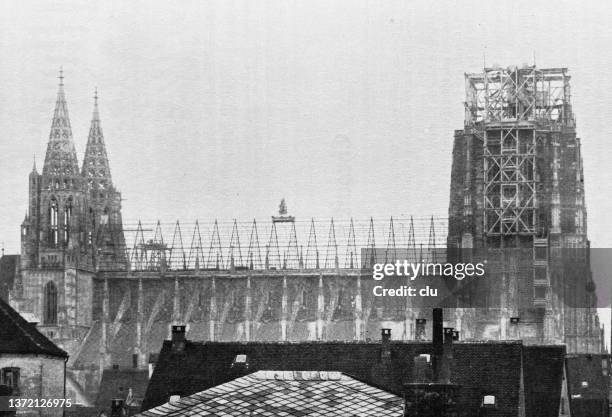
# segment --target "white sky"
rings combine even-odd
[[[57,69],[64,65],[67,98],[77,150],[82,158],[91,115],[93,88],[99,86],[101,116],[115,185],[122,191],[124,220],[173,221],[266,217],[275,211],[281,197],[286,197],[290,213],[299,219],[415,215],[447,215],[453,130],[463,126],[464,72],[479,71],[484,63],[506,65],[532,63],[534,53],[540,67],[567,66],[572,71],[573,103],[583,147],[590,238],[594,247],[612,247],[611,227],[612,93],[612,6],[609,2],[455,1],[245,1],[31,1],[4,1],[0,6],[0,177],[0,239],[9,254],[19,252],[19,227],[27,206],[27,177],[34,153],[41,168],[57,89]]]

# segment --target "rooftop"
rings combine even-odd
[[[43,354],[60,357],[67,358],[69,355],[58,347],[37,330],[35,325],[27,322],[20,314],[7,304],[4,300],[0,299],[0,354],[5,354],[9,353],[16,354]]]
[[[143,417],[150,417],[166,415],[181,416],[238,415],[279,416],[285,415],[304,416],[372,415],[381,416],[401,416],[403,412],[403,401],[401,397],[371,386],[339,372],[321,371],[258,371],[195,394],[162,405],[139,414]]]

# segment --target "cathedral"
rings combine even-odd
[[[184,237],[192,236],[191,246],[183,246],[178,221],[170,244],[157,229],[147,237],[139,224],[134,246],[127,245],[121,213],[121,194],[113,185],[96,95],[82,166],[78,164],[61,74],[42,173],[34,165],[28,179],[28,209],[21,227],[21,256],[9,297],[11,305],[22,314],[33,317],[41,331],[70,354],[69,373],[83,386],[89,386],[113,365],[145,369],[176,325],[185,325],[192,341],[363,341],[380,336],[380,328],[390,329],[393,340],[430,339],[431,308],[423,308],[409,299],[374,297],[371,263],[391,260],[389,250],[409,250],[418,262],[428,255],[447,256],[436,247],[436,236],[443,236],[448,249],[457,249],[462,255],[488,260],[487,278],[482,285],[457,287],[455,305],[445,305],[446,326],[454,328],[461,340],[497,340],[520,339],[529,344],[566,344],[569,352],[601,353],[603,337],[595,309],[595,289],[589,266],[582,161],[571,105],[567,69],[508,68],[485,69],[483,73],[466,75],[466,117],[464,129],[455,131],[448,225],[437,231],[432,217],[427,244],[416,244],[413,219],[392,219],[383,227],[375,222],[304,222],[305,233],[297,234],[298,223],[282,202],[278,217],[243,227],[231,222],[224,234],[216,221],[210,227],[211,239],[203,243],[198,222]],[[315,228],[325,228],[328,244],[317,243]],[[266,245],[259,245],[259,236],[270,236]],[[365,259],[364,250],[371,255],[385,258]],[[340,237],[348,243],[340,248]],[[570,257],[563,250],[574,249]]]
[[[37,319],[40,329],[51,339],[68,352],[73,353],[92,325],[92,304],[93,278],[96,271],[107,268],[123,270],[127,267],[121,215],[121,195],[113,185],[99,113],[97,90],[94,99],[94,108],[82,166],[78,163],[64,89],[63,74],[60,70],[60,81],[42,173],[38,172],[35,162],[29,177],[28,209],[21,227],[21,244],[20,273],[11,294],[11,302],[21,313],[29,313]]]

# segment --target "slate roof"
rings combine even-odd
[[[141,404],[145,394],[149,380],[148,370],[130,368],[124,369],[104,369],[95,404],[99,409],[105,409],[110,408],[112,398],[119,398],[126,399],[130,388],[132,389],[132,401],[130,406],[140,409]]]
[[[403,398],[371,386],[338,372],[298,371],[259,371],[180,399],[172,404],[166,403],[138,415],[143,417],[174,416],[235,416],[252,415],[273,417],[278,416],[378,416],[382,417],[391,416],[401,417],[403,413]]]
[[[0,299],[0,353],[43,354],[65,358],[69,355],[59,348],[36,329],[35,325],[28,323],[20,314],[7,304],[4,300]]]
[[[566,360],[568,387],[572,417],[608,416],[608,407],[609,383],[608,377],[610,370],[610,356],[603,354],[576,354],[568,356]]]
[[[391,356],[387,361],[381,358],[382,344],[373,342],[195,342],[187,341],[183,352],[173,352],[171,341],[166,341],[163,345],[143,403],[142,411],[165,403],[171,394],[189,395],[226,383],[245,374],[231,367],[236,355],[247,354],[249,372],[260,370],[291,371],[337,371],[368,384],[401,396],[403,391],[403,384],[415,381],[414,358],[422,354],[433,354],[433,348],[431,342],[395,341],[390,343]],[[484,395],[496,395],[498,408],[491,410],[490,416],[515,416],[519,405],[524,402],[527,417],[554,417],[558,411],[563,372],[564,346],[548,346],[526,347],[519,341],[502,342],[458,342],[453,344],[452,382],[461,386],[459,400],[460,406],[469,413],[478,414]],[[525,398],[521,398],[521,374],[522,368],[528,377],[523,378]]]

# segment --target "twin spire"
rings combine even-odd
[[[81,175],[93,181],[87,181],[105,187],[111,184],[110,172],[99,113],[97,87],[94,96],[94,107],[82,169],[79,170],[64,90],[64,71],[60,67],[59,76],[59,85],[48,145],[43,168],[43,175],[59,177],[73,177]]]

